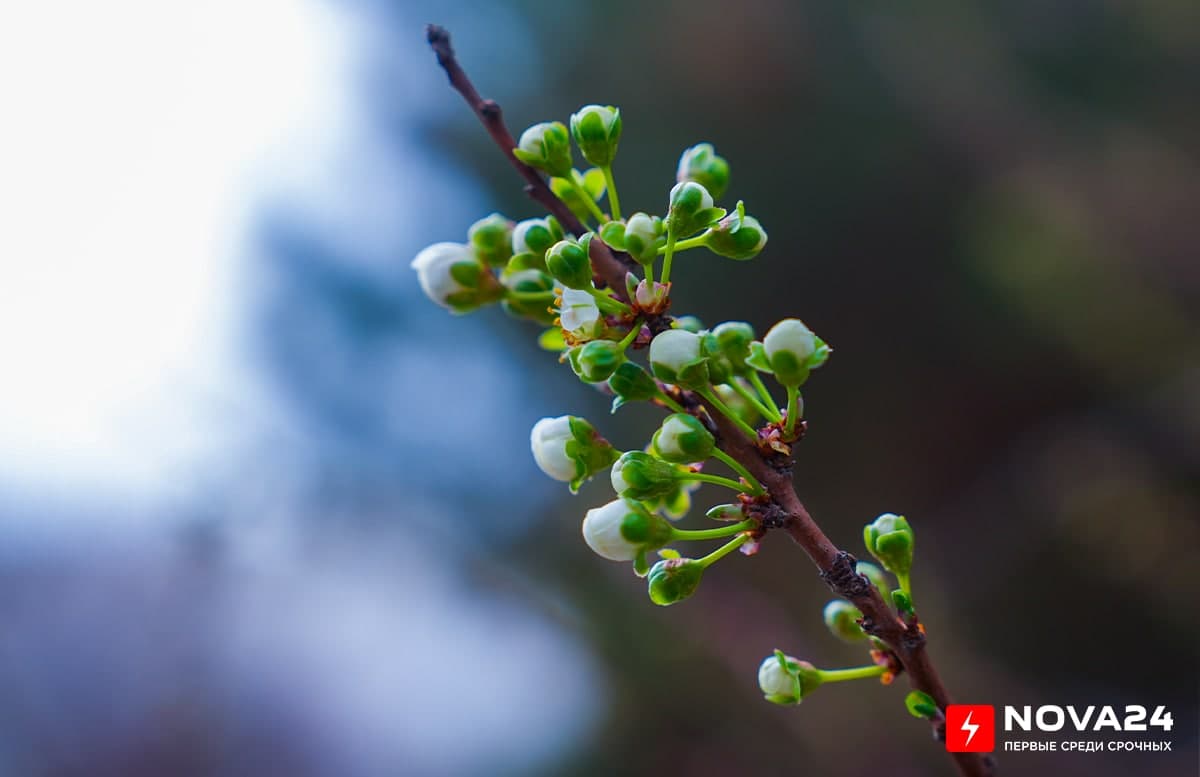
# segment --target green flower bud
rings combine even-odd
[[[583,290],[592,288],[592,269],[586,246],[569,240],[561,240],[548,250],[545,257],[547,268],[552,276],[565,286],[572,289]]]
[[[732,364],[723,355],[716,337],[712,332],[701,332],[701,351],[707,362],[710,382],[718,385],[726,383],[731,380],[734,374]]]
[[[648,591],[651,601],[661,606],[668,606],[690,597],[699,586],[705,567],[697,560],[685,558],[664,558],[653,565],[648,576]]]
[[[522,133],[517,147],[513,149],[513,153],[519,161],[538,169],[552,176],[561,177],[569,176],[573,167],[572,153],[567,128],[560,122],[545,122],[531,126]]]
[[[612,407],[613,413],[627,402],[640,401],[648,401],[657,397],[659,393],[659,389],[653,378],[637,363],[627,360],[618,365],[614,373],[608,380],[608,386],[615,396]]]
[[[619,109],[611,106],[586,105],[570,116],[571,134],[585,159],[590,163],[602,168],[611,165],[616,153],[622,130],[622,123]]]
[[[781,321],[774,325],[763,340],[760,354],[756,354],[754,345],[749,363],[762,370],[764,360],[768,371],[773,373],[778,381],[785,386],[801,386],[807,379],[810,371],[822,365],[827,359],[831,349],[800,320],[789,318]]]
[[[560,199],[564,201],[573,213],[584,222],[593,216],[591,210],[579,193],[578,189],[566,178],[551,178],[549,184],[552,191]],[[588,194],[594,202],[599,200],[603,195],[606,189],[606,183],[603,172],[596,168],[590,168],[580,176],[574,169],[570,175]]]
[[[417,272],[419,284],[426,296],[439,305],[455,313],[466,313],[500,299],[505,291],[496,278],[478,260],[469,246],[455,243],[444,242],[431,245],[421,251],[411,263],[411,267]]]
[[[698,334],[704,329],[704,325],[700,319],[693,315],[685,315],[676,318],[674,322],[674,328]]]
[[[652,264],[656,259],[659,247],[665,244],[664,225],[660,218],[650,216],[639,211],[628,218],[623,235],[623,250],[627,251],[634,259],[644,266]]]
[[[886,600],[887,593],[890,587],[888,581],[883,572],[879,567],[869,562],[858,562],[856,566],[856,571],[860,574],[866,576]]]
[[[565,236],[559,222],[552,216],[544,218],[534,218],[524,220],[516,224],[512,232],[512,250],[514,255],[525,253],[531,253],[540,258],[556,243]]]
[[[670,540],[672,531],[665,519],[651,513],[635,501],[623,499],[617,499],[587,512],[581,529],[586,543],[595,553],[609,560],[620,561],[636,560],[644,554],[661,548]]]
[[[941,713],[936,702],[930,695],[920,691],[914,690],[908,693],[905,698],[905,704],[907,709],[912,716],[920,719],[933,720],[939,717]]]
[[[709,193],[702,185],[690,181],[674,185],[670,193],[668,215],[665,221],[667,230],[678,238],[684,238],[709,227],[725,214],[725,210],[713,207],[713,200]]]
[[[705,386],[709,382],[706,361],[701,351],[701,336],[681,329],[671,329],[658,334],[651,342],[649,353],[649,361],[653,372],[660,380],[687,388],[696,388]]]
[[[501,278],[506,291],[532,294],[551,292],[554,288],[554,281],[548,274],[536,269],[527,269],[508,273]],[[555,314],[547,301],[536,299],[524,299],[517,297],[508,297],[501,303],[505,310],[513,315],[530,319],[542,324],[552,324]]]
[[[494,213],[472,224],[468,231],[468,239],[478,258],[487,264],[494,266],[504,265],[512,255],[511,246],[511,236],[514,226],[513,222],[498,213]]]
[[[572,491],[576,491],[583,481],[612,464],[617,457],[617,451],[584,419],[571,416],[561,416],[556,418],[543,418],[536,423],[531,432],[531,449],[537,464],[544,473],[557,480],[570,483]]]
[[[746,363],[755,334],[752,326],[745,322],[732,321],[721,323],[711,331],[716,340],[718,350],[729,362],[734,373],[740,375],[746,374],[750,369]]]
[[[663,497],[673,491],[680,474],[675,466],[642,451],[628,451],[621,455],[613,465],[610,474],[611,483],[616,493],[622,497],[639,500],[650,500]]]
[[[573,342],[584,342],[598,337],[604,328],[603,319],[595,299],[589,292],[567,288],[563,291],[559,308],[559,319],[562,330],[567,333]]]
[[[719,199],[727,189],[731,170],[725,159],[717,155],[711,143],[701,143],[685,150],[680,158],[677,170],[677,182],[695,182],[705,187],[713,197]]]
[[[713,252],[721,256],[737,260],[746,260],[757,256],[766,245],[768,237],[758,220],[749,216],[745,216],[743,203],[739,201],[736,211],[730,214],[720,221],[705,234],[705,245]]]
[[[914,534],[905,517],[885,512],[864,528],[864,541],[867,548],[884,568],[901,578],[906,578],[910,573],[913,556]]]
[[[617,368],[625,359],[623,350],[618,343],[610,340],[595,340],[572,349],[567,355],[574,373],[584,382],[595,383],[607,381],[615,372]]]
[[[861,612],[850,602],[840,599],[836,599],[829,602],[824,609],[823,617],[827,627],[835,636],[847,642],[859,642],[867,639],[867,635],[857,623],[863,617]]]
[[[655,453],[665,461],[680,464],[704,461],[711,457],[715,444],[715,438],[698,418],[687,414],[675,413],[666,418],[660,427],[653,435],[651,445]]]
[[[781,705],[796,705],[823,683],[820,673],[811,663],[794,658],[776,650],[775,654],[764,659],[758,671],[758,681],[765,698],[770,702]]]

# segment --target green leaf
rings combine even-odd
[[[542,349],[553,352],[561,352],[567,349],[567,345],[564,339],[561,328],[556,327],[544,331],[538,338],[538,344]]]

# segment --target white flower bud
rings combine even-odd
[[[577,477],[577,464],[574,458],[568,455],[566,448],[567,444],[573,437],[570,427],[570,416],[562,416],[555,418],[543,418],[534,425],[530,437],[532,453],[539,468],[551,478],[568,483]]]
[[[795,703],[799,702],[795,690],[795,679],[783,666],[777,656],[771,655],[762,662],[758,671],[758,682],[764,696],[771,697],[794,699]],[[786,656],[786,660],[797,664],[798,660],[791,656]]]
[[[785,385],[795,386],[803,383],[809,374],[810,361],[816,352],[819,344],[815,335],[804,323],[797,319],[784,319],[773,326],[763,339],[763,348],[768,361],[778,380]]]
[[[600,507],[588,510],[581,528],[586,544],[600,556],[615,561],[631,561],[648,551],[663,547],[670,538],[672,530],[663,518],[652,514],[635,502],[619,498]]]
[[[563,233],[556,220],[551,217],[526,219],[516,224],[512,232],[512,244],[513,254],[519,254],[528,252],[540,257],[553,245],[563,238]]]
[[[601,324],[601,315],[595,299],[592,295],[585,291],[570,289],[564,289],[560,311],[560,326],[578,340],[592,340],[597,334]]]
[[[670,383],[677,383],[681,372],[701,359],[701,336],[681,329],[671,329],[658,334],[651,342],[649,357],[650,364],[656,376]]]
[[[437,304],[448,309],[454,308],[449,301],[450,296],[470,290],[453,277],[451,270],[454,265],[461,263],[472,263],[476,261],[469,245],[447,242],[439,242],[425,248],[412,260],[411,267],[417,272],[419,283],[424,293]]]

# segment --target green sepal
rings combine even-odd
[[[660,558],[665,559],[678,559],[682,557],[678,551],[670,548],[663,548],[657,552]]]
[[[449,272],[452,278],[461,285],[470,289],[475,289],[479,284],[483,269],[482,265],[474,261],[458,262],[451,265]]]
[[[940,716],[940,710],[934,699],[928,694],[918,690],[912,690],[905,696],[905,705],[909,713],[918,719],[933,720]]]
[[[621,251],[625,250],[624,234],[626,224],[622,221],[617,221],[613,220],[601,226],[598,234],[601,240],[607,245],[616,250]]]
[[[763,343],[760,341],[754,341],[750,344],[749,353],[745,361],[746,364],[761,372],[768,374],[773,374],[773,370],[770,365]]]
[[[576,464],[576,477],[571,480],[569,487],[572,493],[577,493],[582,483],[596,473],[609,467],[620,455],[607,440],[602,437],[592,425],[583,418],[571,416],[568,423],[573,438],[565,443],[565,452]]]
[[[547,269],[545,263],[544,254],[540,256],[532,252],[522,252],[512,256],[508,261],[502,274],[502,277],[527,270],[531,269],[546,272]]]
[[[645,578],[649,571],[650,567],[645,550],[639,550],[633,561],[633,566],[636,577]]]
[[[669,606],[692,596],[700,584],[704,571],[704,566],[695,559],[679,558],[665,558],[654,564],[648,575],[648,593],[652,602],[661,606]]]

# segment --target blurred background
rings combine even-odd
[[[919,532],[915,584],[934,655],[956,699],[973,703],[1167,705],[1176,720],[1171,755],[1000,755],[1005,774],[1180,776],[1196,766],[1198,555],[1200,543],[1200,107],[1200,23],[1187,0],[882,4],[744,2],[408,2],[309,0],[12,4],[0,11],[0,267],[0,775],[415,775],[868,775],[950,774],[949,761],[902,705],[902,688],[830,686],[794,710],[762,702],[754,671],[774,647],[831,668],[860,662],[861,650],[833,641],[819,619],[828,593],[801,552],[781,535],[716,567],[689,603],[656,608],[627,568],[592,556],[578,537],[582,512],[611,498],[603,481],[573,497],[535,469],[527,430],[542,415],[585,414],[623,449],[643,446],[656,413],[634,406],[617,415],[532,342],[536,330],[495,310],[453,319],[422,298],[408,262],[428,242],[463,239],[470,223],[495,209],[517,219],[540,214],[424,48],[423,23],[444,23],[483,93],[501,101],[514,132],[596,101],[621,106],[626,129],[615,171],[626,210],[663,211],[680,150],[708,140],[733,164],[730,202],[741,197],[772,234],[766,252],[747,264],[692,251],[676,264],[676,310],[767,327],[782,316],[801,316],[837,350],[806,390],[811,433],[798,449],[798,489],[832,539],[858,554],[861,525],[885,510],[908,514]],[[723,495],[701,491],[691,526]]]

